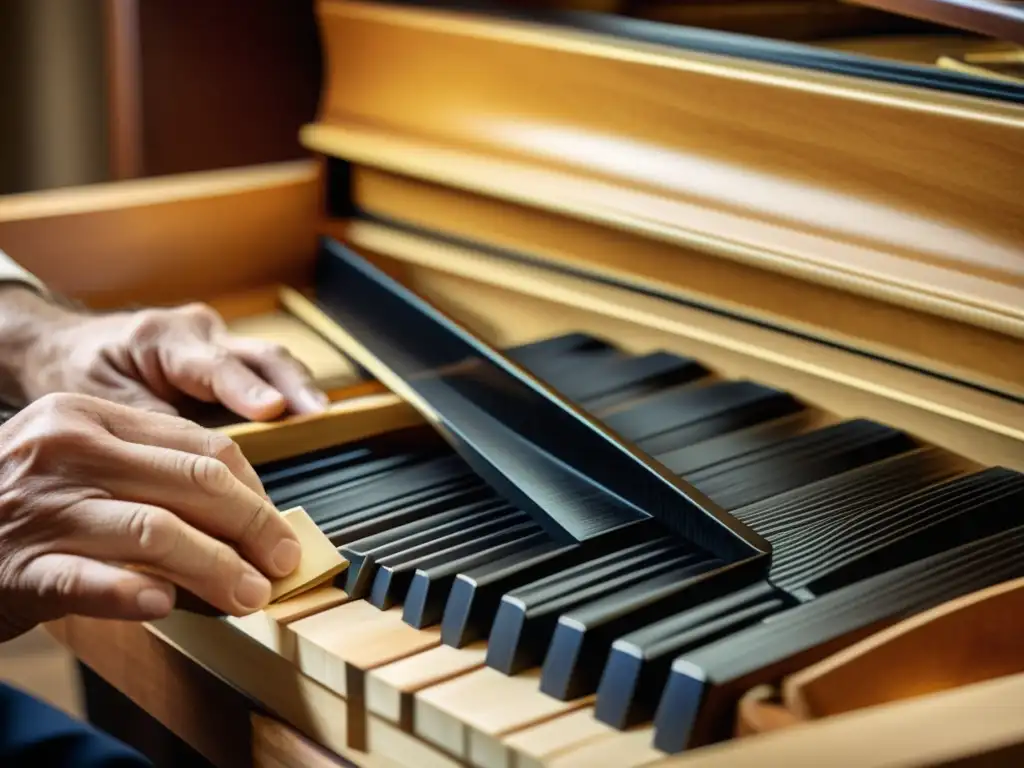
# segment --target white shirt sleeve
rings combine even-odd
[[[34,275],[22,267],[4,252],[0,249],[0,284],[4,283],[13,282],[20,283],[32,288],[43,294],[48,293],[45,285]]]

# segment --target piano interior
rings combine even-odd
[[[209,299],[242,332],[275,338],[308,363],[335,401],[328,415],[269,424],[214,422],[239,442],[280,509],[302,505],[350,563],[334,584],[237,620],[178,613],[148,629],[243,692],[284,725],[355,765],[458,766],[892,765],[1015,764],[1024,749],[1024,654],[1018,641],[1024,603],[1024,241],[1020,171],[1024,150],[1024,86],[1015,70],[1024,23],[1015,4],[976,2],[958,17],[945,2],[574,0],[507,4],[318,0],[315,7],[326,61],[319,116],[300,133],[314,160],[272,176],[213,175],[193,188],[120,209],[143,232],[156,215],[178,257],[163,249],[133,295]],[[119,207],[109,194],[77,208],[35,200],[7,209],[3,227],[26,251],[42,252]],[[206,285],[191,272],[216,248],[223,254]]]

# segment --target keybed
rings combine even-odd
[[[457,485],[467,477],[455,456],[426,425],[363,438],[258,467],[271,492],[299,503],[320,498],[319,518],[353,565],[336,587],[304,598],[317,608],[235,622],[252,636],[257,625],[272,628],[275,653],[346,702],[345,744],[357,754],[388,754],[403,765],[585,765],[615,755],[617,765],[644,765],[730,734],[735,708],[747,689],[777,681],[911,611],[1017,574],[1015,515],[1022,499],[1019,472],[979,466],[890,427],[864,419],[835,419],[794,396],[759,384],[722,378],[700,363],[661,350],[638,356],[588,333],[571,333],[504,350],[565,396],[587,379],[588,365],[619,377],[580,407],[648,446],[655,459],[681,473],[771,542],[776,554],[767,579],[738,569],[730,581],[701,583],[707,558],[644,524],[619,539],[565,546],[528,522],[486,484]],[[687,653],[702,661],[789,616],[817,626],[816,642],[800,644],[800,632],[775,636],[776,657],[755,658],[739,686],[711,686],[710,702],[689,710],[699,728],[686,728],[669,691],[696,668]],[[846,606],[866,585],[895,595],[869,620]],[[366,508],[401,517],[403,526],[353,527],[342,522]],[[946,568],[950,576],[940,587],[899,577],[930,556],[924,570]],[[981,565],[963,574],[963,545],[974,546]],[[651,381],[652,359],[657,370],[701,372]],[[728,399],[715,391],[760,394]],[[665,743],[682,729],[686,744]],[[324,488],[308,481],[323,472]],[[360,460],[378,472],[356,470]]]

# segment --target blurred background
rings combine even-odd
[[[296,138],[300,126],[314,117],[320,86],[320,49],[312,2],[301,0],[0,0],[0,195],[288,160],[305,155]],[[39,630],[0,646],[0,678],[73,713],[82,713],[82,698],[74,662],[45,632]]]
[[[320,84],[320,52],[312,1],[273,0],[0,0],[0,94],[3,106],[0,122],[0,194],[295,159],[303,154],[297,140],[298,128],[314,116]]]

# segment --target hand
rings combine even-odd
[[[22,334],[20,344],[20,363],[14,373],[26,402],[56,391],[87,394],[147,410],[177,414],[175,406],[188,396],[204,402],[218,402],[249,420],[270,420],[286,413],[313,413],[325,410],[328,398],[314,386],[307,370],[282,347],[260,340],[231,336],[216,311],[199,303],[172,309],[156,309],[91,316],[57,308],[24,288],[6,292],[1,303],[7,308],[16,303],[24,316],[27,307],[33,321],[24,323],[32,332]]]
[[[176,600],[175,584],[229,615],[242,615],[263,608],[269,600],[271,578],[283,577],[297,568],[301,548],[290,526],[271,504],[257,476],[232,440],[177,417],[141,411],[88,396],[59,394],[36,400],[0,428],[0,642],[43,622],[71,614],[122,620],[153,620],[168,615]]]

